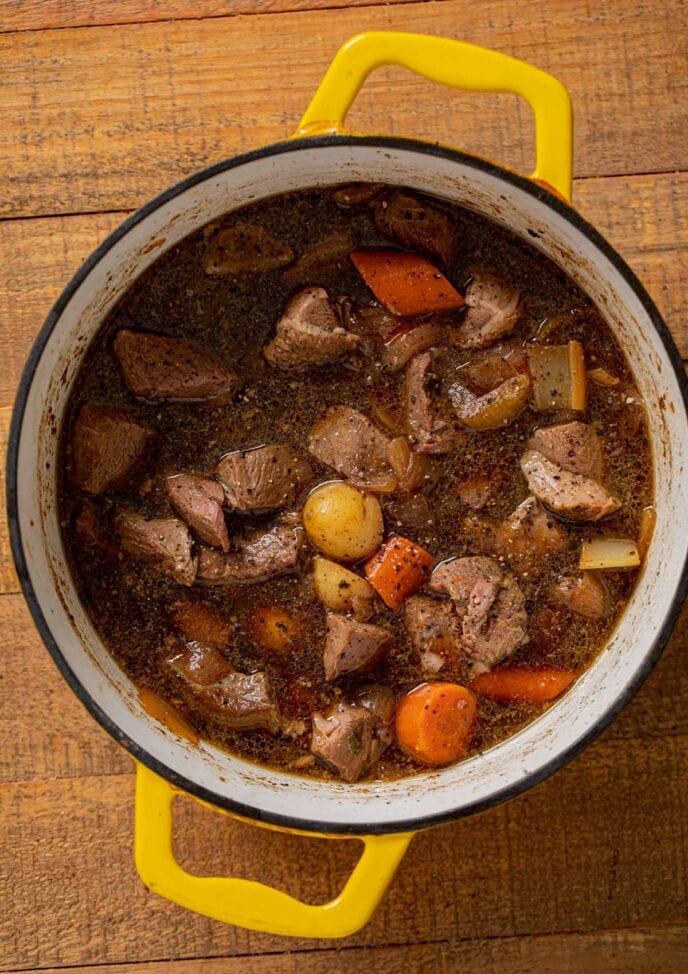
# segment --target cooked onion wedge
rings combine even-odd
[[[481,396],[477,396],[459,382],[454,383],[448,390],[450,400],[461,423],[470,429],[480,431],[495,429],[507,425],[515,419],[526,405],[531,387],[531,381],[528,375],[519,374],[503,382],[495,389]]]
[[[597,537],[582,543],[579,560],[579,568],[585,570],[620,569],[638,567],[641,562],[640,556],[636,542],[632,540],[607,537]]]

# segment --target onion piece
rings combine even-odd
[[[571,340],[568,344],[568,353],[571,382],[570,407],[575,410],[584,411],[586,407],[587,397],[585,362],[583,346],[576,340]]]
[[[417,324],[412,322],[406,323],[395,329],[384,338],[384,345],[380,354],[380,361],[392,372],[400,371],[415,355],[432,347],[448,343],[451,336],[451,329],[448,324],[436,321],[430,321]]]
[[[623,539],[607,537],[598,537],[582,542],[579,559],[579,568],[583,570],[618,569],[638,567],[642,563],[636,542],[630,539]]]
[[[514,420],[525,406],[531,389],[531,381],[529,375],[517,375],[505,381],[495,389],[481,397],[477,396],[459,382],[454,383],[448,390],[450,400],[461,423],[470,429],[480,431],[495,429],[506,425]]]
[[[586,380],[583,348],[579,342],[572,340],[566,345],[557,346],[537,345],[528,349],[528,363],[533,382],[533,397],[535,408],[542,411],[554,408],[584,410],[586,403]]]
[[[389,463],[397,477],[396,490],[406,493],[412,492],[425,484],[430,467],[430,460],[427,456],[412,450],[406,437],[400,435],[389,442],[387,454]]]
[[[620,385],[620,379],[601,367],[595,367],[597,368],[590,369],[587,374],[590,379],[597,384],[609,387]]]
[[[646,506],[641,513],[640,525],[637,545],[640,556],[643,560],[645,559],[653,536],[656,524],[656,509],[652,506]]]

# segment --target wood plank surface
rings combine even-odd
[[[0,0],[0,32],[103,25],[124,24],[166,20],[202,19],[250,14],[262,14],[292,11],[328,9],[345,6],[356,7],[376,5],[380,0],[96,0]],[[415,0],[382,0],[384,5],[413,2]]]
[[[569,934],[521,938],[496,938],[491,940],[457,941],[409,946],[354,948],[280,954],[279,974],[339,974],[355,969],[358,974],[443,974],[465,971],[471,974],[547,974],[554,971],[562,974],[683,974],[688,966],[688,928],[682,925],[653,929],[601,931],[589,934]],[[79,968],[79,974],[274,974],[276,959],[272,955],[160,963],[151,962]],[[44,969],[44,974],[58,974],[61,968]]]
[[[345,940],[344,945],[379,945],[567,933],[598,929],[684,925],[688,909],[685,824],[688,812],[685,778],[688,738],[684,736],[653,740],[603,740],[555,776],[509,804],[418,835],[374,918],[364,930]],[[0,970],[33,968],[262,953],[291,949],[310,950],[328,943],[268,936],[220,924],[183,910],[147,892],[136,876],[132,856],[133,774],[5,784],[0,792],[0,873],[9,909],[0,919]],[[233,822],[186,799],[176,815],[176,850],[181,863],[194,871],[238,875],[263,880],[316,903],[336,892],[351,865],[356,844],[290,836]]]
[[[28,32],[0,35],[0,106],[4,121],[0,137],[0,214],[15,216],[133,208],[175,180],[224,157],[290,135],[338,46],[358,30],[389,28],[445,34],[498,48],[555,72],[569,88],[576,108],[576,173],[581,176],[670,171],[685,165],[687,32],[675,29],[687,3],[611,0],[592,9],[586,0],[521,0],[516,13],[512,0],[492,0],[488,16],[476,16],[475,7],[459,0],[419,3],[133,25]],[[439,93],[436,87],[396,68],[377,72],[364,89],[350,118],[353,129],[419,136],[462,145],[522,169],[532,160],[532,125],[526,105],[511,98]]]

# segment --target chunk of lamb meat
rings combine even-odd
[[[458,330],[455,341],[458,346],[464,348],[482,348],[492,344],[513,330],[521,316],[520,291],[516,286],[509,284],[490,272],[476,272],[466,292],[466,312],[464,320]]]
[[[333,468],[353,483],[371,489],[389,489],[395,487],[396,477],[388,459],[389,440],[365,415],[347,406],[336,406],[329,409],[323,418],[315,423],[309,433],[308,448],[312,455],[322,463]]]
[[[555,514],[567,520],[575,522],[586,522],[597,521],[617,511],[622,505],[621,501],[596,480],[564,469],[560,464],[550,460],[538,451],[530,449],[523,454],[520,462],[521,468],[531,491],[545,506]]]
[[[80,488],[90,494],[97,495],[122,484],[140,459],[155,435],[155,431],[123,409],[87,403],[81,406],[73,431],[71,447],[73,479]]]
[[[382,658],[391,645],[392,637],[388,630],[374,625],[363,623],[335,613],[327,613],[327,633],[324,649],[324,657],[325,679],[333,680],[344,674],[355,672],[366,672],[373,668]]]
[[[448,400],[441,399],[441,379],[434,370],[432,353],[426,352],[415,357],[408,366],[405,377],[404,394],[405,425],[408,432],[414,437],[416,449],[421,453],[436,454],[446,453],[456,448],[464,435],[459,422],[452,410]]]
[[[577,575],[562,576],[552,586],[550,590],[550,601],[564,606],[576,614],[590,620],[599,620],[607,614],[609,607],[609,595],[605,584],[594,572],[584,571]]]
[[[228,453],[220,460],[216,468],[216,474],[224,487],[229,506],[242,512],[249,512],[279,508],[293,500],[300,486],[310,478],[311,471],[307,463],[298,457],[292,447],[284,444],[272,444],[256,448]]]
[[[322,275],[335,272],[348,258],[349,254],[354,247],[354,240],[351,231],[347,229],[339,231],[314,244],[305,250],[294,264],[285,271],[282,276],[283,280],[290,283],[303,283],[312,282]]]
[[[176,517],[152,518],[127,510],[119,509],[114,517],[114,525],[124,551],[182,585],[189,586],[193,585],[196,575],[198,559],[192,555],[192,538],[186,525]]]
[[[559,464],[566,470],[600,482],[604,480],[606,469],[605,459],[600,437],[593,427],[583,422],[573,422],[538,428],[527,442],[527,448],[538,452],[549,460]]]
[[[148,400],[180,400],[201,401],[210,400],[220,403],[231,401],[241,382],[237,374],[226,368],[209,354],[183,339],[122,329],[116,336],[113,347],[125,384],[135,396]]]
[[[223,507],[225,497],[222,485],[210,478],[194,474],[182,474],[167,476],[165,484],[170,502],[176,513],[185,521],[201,540],[226,552],[229,551],[229,539]]]
[[[233,226],[220,229],[212,239],[203,258],[203,269],[209,276],[222,276],[230,274],[255,273],[272,270],[289,264],[293,259],[293,251],[289,245],[275,237],[261,226],[239,222]]]
[[[455,229],[449,217],[413,194],[398,189],[387,194],[375,204],[375,219],[377,227],[386,238],[391,239],[412,250],[419,250],[438,258],[446,265],[450,263],[455,245]]]
[[[523,574],[530,574],[543,567],[548,558],[566,548],[570,541],[569,532],[533,497],[529,497],[519,505],[498,528],[496,538],[498,552],[514,569]]]
[[[285,369],[299,369],[333,363],[356,348],[359,342],[359,337],[342,327],[331,304],[326,289],[313,287],[301,291],[291,298],[277,323],[275,336],[264,348],[264,356],[270,364]]]
[[[429,583],[430,590],[439,594],[448,594],[453,602],[461,624],[462,646],[471,663],[474,675],[485,671],[512,654],[528,640],[525,598],[514,576],[493,558],[478,556],[452,559],[435,569]]]
[[[374,721],[370,712],[363,707],[339,702],[321,714],[314,714],[312,720],[311,751],[321,763],[337,773],[346,781],[350,783],[355,782],[369,767],[374,758]]]
[[[224,585],[259,582],[286,573],[297,566],[301,549],[303,533],[302,529],[284,525],[279,525],[267,532],[255,535],[251,538],[238,544],[236,551],[224,554],[214,549],[200,547],[197,580],[208,585]]]
[[[247,674],[236,671],[218,650],[198,644],[191,644],[169,657],[168,664],[183,682],[186,695],[196,706],[200,705],[210,718],[228,728],[239,730],[263,729],[273,734],[278,733],[282,725],[276,697],[269,677],[263,672]]]
[[[353,696],[352,703],[367,710],[373,719],[373,742],[371,750],[371,764],[375,762],[387,747],[393,743],[395,738],[394,722],[396,710],[396,700],[393,691],[388,687],[382,684],[370,684],[358,690]]]
[[[464,676],[465,658],[461,643],[461,629],[455,612],[450,602],[437,600],[424,596],[413,596],[404,604],[404,624],[412,646],[419,659],[424,674],[433,675],[446,667],[455,678]]]
[[[453,338],[454,328],[450,322],[437,318],[418,324],[404,324],[395,328],[392,332],[385,337],[384,344],[379,356],[381,362],[390,372],[398,372],[406,366],[414,356],[433,347],[449,344]]]

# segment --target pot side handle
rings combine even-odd
[[[372,71],[384,65],[402,66],[430,80],[449,87],[478,92],[511,93],[519,95],[529,103],[534,113],[536,132],[536,167],[530,178],[553,190],[567,201],[571,199],[573,121],[571,100],[564,85],[550,74],[505,54],[454,39],[411,33],[382,31],[361,33],[352,37],[338,50],[296,131],[295,137],[342,133],[345,117],[363,83]]]
[[[376,908],[412,838],[413,832],[378,836],[345,836],[363,841],[364,851],[342,891],[335,899],[321,905],[310,905],[256,881],[226,877],[200,877],[188,873],[180,867],[174,856],[172,844],[172,805],[176,790],[166,781],[137,762],[135,813],[135,863],[141,879],[150,890],[182,906],[212,919],[267,933],[309,938],[341,938],[356,932],[367,922]]]

